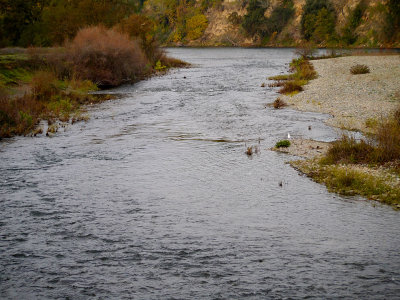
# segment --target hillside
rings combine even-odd
[[[400,2],[395,0],[244,0],[207,0],[185,1],[163,0],[149,0],[144,3],[142,13],[156,20],[157,26],[156,31],[162,36],[161,40],[167,45],[210,46],[293,46],[309,41],[322,47],[337,46],[370,47],[400,47]]]
[[[64,45],[66,41],[73,39],[78,31],[83,28],[98,25],[128,33],[131,37],[140,39],[144,49],[156,43],[166,46],[295,46],[306,42],[322,47],[400,47],[400,0],[145,0],[9,0],[2,0],[0,4],[0,47],[19,46],[23,47],[34,46],[46,47],[58,45]]]

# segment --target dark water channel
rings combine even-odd
[[[292,157],[266,150],[288,134],[321,140],[333,140],[338,133],[322,123],[326,116],[289,110],[275,110],[263,106],[276,98],[276,91],[259,87],[266,77],[284,72],[293,55],[290,49],[170,49],[171,54],[194,64],[193,68],[176,70],[162,77],[156,77],[132,86],[126,86],[113,91],[124,95],[119,99],[90,108],[91,120],[68,127],[53,137],[17,138],[0,143],[0,299],[343,299],[400,299],[400,230],[399,213],[386,206],[376,205],[357,197],[346,198],[330,193],[322,186],[299,174],[285,163]],[[249,158],[245,155],[245,145],[258,145],[262,148],[259,154]]]

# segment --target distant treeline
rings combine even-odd
[[[11,46],[46,46],[61,45],[68,39],[72,39],[80,29],[89,26],[103,25],[107,28],[118,26],[129,26],[131,31],[141,31],[141,37],[150,35],[165,44],[184,43],[202,38],[209,22],[207,17],[210,12],[222,12],[224,8],[224,0],[56,0],[0,0],[0,47]],[[299,31],[303,40],[319,44],[345,45],[362,44],[371,39],[384,43],[388,43],[400,40],[400,0],[379,1],[372,7],[367,0],[360,0],[356,6],[352,7],[343,23],[338,26],[337,0],[306,0],[302,13]],[[295,8],[296,0],[282,0],[272,5],[272,0],[237,0],[238,7],[246,10],[245,15],[232,12],[226,21],[236,26],[244,36],[260,39],[261,44],[267,44],[281,34],[290,43],[294,42],[293,29],[284,31],[298,12]],[[379,23],[369,27],[363,25],[373,15],[378,16]],[[131,15],[136,15],[137,19],[133,20]],[[375,29],[379,26],[379,34]]]
[[[138,12],[143,4],[143,0],[0,0],[0,46],[20,46],[24,47],[32,45],[39,46],[47,46],[60,45],[67,39],[72,39],[81,28],[89,26],[103,25],[109,28],[112,27],[133,13]]]

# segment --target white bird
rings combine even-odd
[[[288,138],[289,140],[290,138],[290,134],[289,132],[287,136]]]

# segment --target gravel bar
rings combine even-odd
[[[327,124],[336,127],[359,131],[368,132],[372,130],[366,126],[366,120],[379,120],[383,118],[387,118],[393,110],[399,106],[400,100],[400,55],[377,56],[353,56],[316,60],[311,61],[318,75],[316,79],[311,81],[304,87],[304,91],[293,96],[284,96],[280,98],[292,105],[298,110],[318,112],[330,114],[333,117],[327,120]],[[369,74],[354,75],[350,73],[350,68],[357,64],[364,64],[368,66],[370,70]]]

